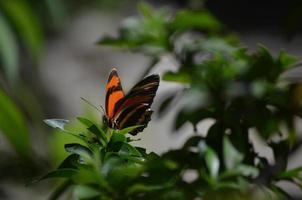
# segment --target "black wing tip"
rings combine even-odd
[[[114,76],[118,76],[117,69],[114,67],[113,67],[110,72],[109,74],[108,81],[111,80],[112,77]]]
[[[158,83],[160,79],[160,78],[159,74],[152,74],[150,75],[145,77],[144,79],[153,79],[157,81]]]

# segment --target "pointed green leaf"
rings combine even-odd
[[[11,0],[7,1],[0,1],[0,7],[16,29],[17,29],[20,36],[27,46],[34,59],[38,60],[36,59],[41,55],[43,43],[43,33],[37,17],[34,12],[26,1],[20,0]]]
[[[121,130],[118,130],[118,133],[122,134],[126,134],[136,129],[137,128],[144,126],[142,125],[137,125],[133,126],[127,127]]]
[[[76,174],[77,172],[77,170],[73,169],[63,168],[65,169],[61,168],[63,169],[58,169],[50,172],[38,179],[31,182],[30,184],[33,184],[41,181],[46,179],[53,178],[70,178]]]
[[[80,156],[76,154],[72,154],[70,155],[66,158],[64,160],[59,166],[58,169],[62,169],[67,168],[76,169],[78,164],[79,157]]]
[[[222,30],[223,29],[223,25],[210,13],[206,11],[195,11],[186,10],[179,12],[175,17],[175,18],[171,23],[171,28],[176,31],[185,31],[189,29],[200,29],[206,31],[213,32],[217,32]]]
[[[238,165],[243,159],[243,155],[239,152],[235,148],[232,144],[227,136],[225,136],[223,140],[223,149],[224,163],[227,169],[232,169]]]
[[[0,12],[0,28],[1,32],[0,37],[0,53],[1,61],[3,68],[4,71],[8,79],[9,80],[14,83],[17,80],[18,76],[18,48],[17,43],[14,37],[14,34],[9,25],[6,21],[3,15]]]
[[[92,157],[93,154],[92,153],[90,149],[80,144],[74,143],[70,143],[72,144],[65,144],[65,150],[68,152],[73,153],[78,155],[83,159],[85,160],[80,160],[86,163],[90,161]]]
[[[100,191],[92,187],[90,187],[86,185],[76,185],[74,188],[74,196],[78,199],[86,199],[95,198],[101,194]]]
[[[101,128],[103,127],[100,127],[100,125],[94,123],[88,119],[81,117],[77,117],[77,120],[82,124],[87,127],[88,130],[95,135],[101,139],[101,141],[103,144],[104,145],[108,143],[108,140],[106,132]]]
[[[0,132],[4,134],[15,149],[19,154],[26,157],[29,156],[30,150],[29,131],[26,122],[25,118],[22,113],[20,109],[15,104],[1,89],[0,92]]]

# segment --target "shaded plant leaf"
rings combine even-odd
[[[76,187],[75,185],[74,191],[73,193],[76,198],[81,199],[89,199],[98,197],[101,193],[99,190],[89,186],[85,185],[77,185]]]
[[[183,10],[176,15],[174,20],[170,23],[170,28],[175,31],[184,31],[193,29],[197,29],[212,32],[218,32],[222,30],[223,29],[223,25],[210,13],[206,11],[199,11]]]
[[[0,92],[0,129],[1,133],[5,134],[9,141],[15,149],[19,154],[25,157],[29,156],[31,150],[29,136],[29,132],[28,127],[26,123],[25,118],[22,113],[20,109],[15,104],[1,89]]]
[[[13,83],[17,82],[18,76],[18,57],[19,59],[18,52],[18,48],[17,43],[15,39],[14,34],[9,25],[2,14],[0,14],[0,28],[1,32],[0,37],[0,53],[2,64],[3,69],[9,81]]]

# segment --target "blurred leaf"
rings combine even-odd
[[[282,69],[284,70],[288,68],[288,67],[292,65],[298,61],[298,58],[290,55],[288,54],[284,51],[280,51],[280,53],[279,53],[277,61],[280,66],[281,64]]]
[[[279,187],[275,185],[274,186],[273,184],[272,189],[274,192],[274,194],[279,198],[277,199],[284,200],[282,199],[290,200],[294,200],[294,198],[289,195],[288,192],[289,191],[286,191]]]
[[[108,177],[108,181],[111,185],[111,186],[115,188],[122,187],[128,187],[131,182],[141,174],[142,169],[140,165],[134,164],[124,164],[116,166],[115,166]]]
[[[180,12],[176,15],[174,20],[172,21],[170,27],[171,25],[172,30],[183,31],[185,31],[191,29],[197,29],[210,32],[217,32],[222,30],[223,29],[223,25],[210,13],[206,11],[195,11],[185,10]]]
[[[0,8],[3,9],[4,13],[9,17],[12,24],[13,24],[20,34],[20,36],[24,41],[29,49],[34,59],[37,60],[41,54],[42,50],[43,42],[43,34],[38,20],[34,12],[31,8],[25,1],[21,0],[10,0],[8,1],[0,1]]]
[[[219,171],[220,163],[219,159],[217,155],[213,149],[209,147],[207,147],[205,152],[204,154],[207,167],[210,173],[212,178],[217,179]]]
[[[50,172],[38,179],[32,182],[33,183],[39,182],[46,179],[53,178],[70,178],[77,173],[77,170],[73,169],[63,168],[62,169],[58,169]]]
[[[119,32],[119,36],[115,38],[114,37],[106,36],[99,40],[99,44],[115,46],[131,48],[133,49],[142,51],[147,54],[155,56],[160,54],[164,52],[168,49],[169,43],[167,36],[167,30],[165,29],[167,18],[167,13],[163,10],[153,12],[150,6],[146,4],[141,4],[141,16],[136,18],[128,18],[124,20]]]
[[[93,169],[89,167],[84,166],[86,167],[79,167],[76,174],[72,177],[71,177],[74,183],[79,185],[88,184],[92,184],[107,185],[106,180],[103,179],[103,177],[99,176],[99,172],[94,171],[96,170],[91,170]]]
[[[100,191],[94,188],[84,185],[77,185],[76,187],[75,185],[74,192],[74,196],[79,199],[87,199],[94,198],[100,195],[101,194]]]
[[[239,152],[235,148],[232,144],[228,137],[226,135],[223,140],[223,148],[224,162],[227,169],[234,169],[243,159],[243,155]]]
[[[147,3],[143,2],[141,2],[140,4],[139,2],[138,8],[138,12],[139,10],[140,14],[147,18],[150,18],[151,16],[151,19],[154,14],[154,11],[152,7]]]
[[[80,161],[84,162],[83,161],[85,162],[85,164],[91,160],[93,154],[92,153],[89,148],[86,147],[82,145],[75,143],[71,143],[73,144],[65,144],[65,148],[67,152],[73,153],[78,155],[83,159],[85,159]]]
[[[70,155],[66,158],[64,160],[59,166],[58,169],[70,168],[71,169],[76,169],[78,164],[79,156],[78,154],[72,154]]]
[[[101,167],[101,172],[102,176],[107,177],[112,170],[117,166],[119,166],[122,162],[122,161],[119,157],[115,156],[112,156],[105,160],[104,164]]]
[[[19,60],[18,53],[18,48],[17,43],[14,37],[14,34],[9,25],[6,21],[3,15],[0,12],[0,31],[1,29],[0,38],[0,54],[3,68],[8,79],[9,80],[13,83],[18,80],[18,58]]]
[[[66,12],[65,5],[62,0],[45,0],[45,4],[46,3],[49,10],[50,15],[53,23],[53,25],[56,29],[63,28],[64,25],[66,21]]]
[[[128,157],[129,156],[135,156],[140,157],[141,155],[141,154],[136,148],[129,144],[125,143],[124,142],[119,152],[119,155]]]
[[[259,171],[256,167],[242,164],[241,164],[237,166],[236,170],[240,171],[241,174],[245,176],[248,176],[255,177],[259,175]]]
[[[177,94],[174,93],[174,92],[171,94],[167,94],[165,98],[161,103],[160,108],[159,106],[158,113],[159,117],[163,116],[169,109],[171,105],[171,104],[175,98]]]
[[[290,170],[280,172],[277,176],[278,179],[289,179],[300,178],[302,182],[302,167],[297,167],[299,168],[295,168]]]
[[[174,129],[177,130],[185,123],[188,122],[192,123],[193,126],[195,126],[201,121],[204,119],[211,118],[213,117],[213,113],[212,112],[205,109],[196,109],[193,111],[187,111],[186,108],[183,108],[178,114],[177,112],[177,116],[176,120],[174,124],[175,125]]]
[[[163,187],[159,185],[158,186],[154,185],[148,185],[141,183],[137,183],[135,184],[130,186],[127,190],[127,195],[139,194],[140,193],[156,191],[163,189]]]
[[[29,131],[24,117],[21,111],[7,95],[1,90],[0,91],[0,131],[7,137],[9,141],[14,147],[17,152],[21,155],[25,157],[28,157],[31,150],[30,146],[29,135]]]
[[[168,81],[180,83],[189,83],[191,82],[191,78],[188,74],[184,73],[179,73],[181,72],[176,73],[172,72],[167,72],[163,75],[162,79],[166,81]]]
[[[48,199],[49,200],[55,200],[59,198],[72,184],[72,181],[70,180],[66,180],[53,191]]]

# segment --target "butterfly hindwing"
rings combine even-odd
[[[114,120],[116,125],[118,129],[122,129],[128,127],[136,125],[140,125],[142,126],[130,132],[130,134],[135,135],[143,130],[151,119],[151,115],[153,111],[150,108],[154,98],[159,85],[159,75],[150,75],[139,82],[131,89],[121,101],[119,101],[116,107],[116,111],[114,116]]]
[[[110,118],[110,121],[113,117],[114,116],[117,104],[124,99],[125,95],[122,88],[120,79],[118,75],[117,70],[114,68],[113,68],[110,73],[106,87],[106,97],[105,104],[106,114],[109,120]]]
[[[139,82],[126,94],[125,98],[118,102],[116,108],[115,106],[115,110],[116,115],[124,109],[133,105],[144,104],[146,104],[151,105],[152,103],[159,85],[159,76],[154,74],[144,78],[144,79]]]
[[[140,132],[145,128],[147,127],[148,123],[151,119],[151,115],[153,111],[151,110],[149,105],[147,104],[141,104],[135,105],[136,104],[133,105],[128,107],[121,111],[116,119],[117,128],[119,129],[123,129],[127,127],[138,125],[142,125],[141,126],[131,131],[130,134],[135,135]]]

